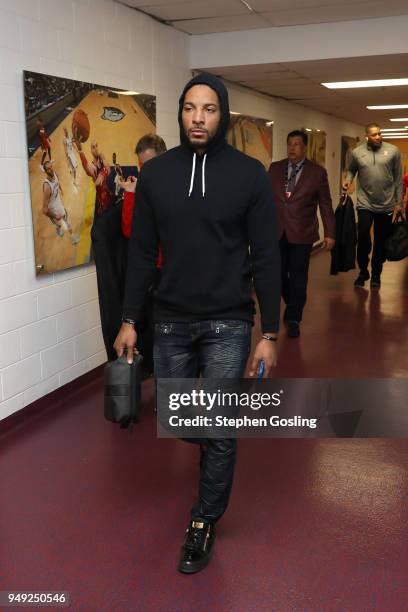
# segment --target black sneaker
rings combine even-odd
[[[360,288],[364,287],[365,283],[369,278],[369,274],[368,271],[360,271],[359,275],[358,276],[354,282],[354,287],[360,287]]]
[[[378,288],[381,286],[381,282],[380,275],[378,274],[372,274],[371,277],[370,286],[374,288]]]
[[[212,523],[207,523],[199,521],[191,521],[186,533],[186,538],[181,550],[181,554],[178,569],[182,573],[192,574],[204,569],[210,560],[214,541],[216,536],[215,527]]]
[[[300,333],[300,329],[299,322],[295,321],[288,321],[287,324],[287,336],[291,338],[295,338],[299,337]]]

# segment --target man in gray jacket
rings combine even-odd
[[[401,158],[399,150],[396,146],[382,141],[381,129],[375,122],[366,126],[366,142],[357,147],[352,153],[343,189],[347,190],[354,177],[358,172],[357,202],[358,228],[357,261],[361,271],[354,283],[355,287],[364,287],[365,282],[370,278],[368,270],[369,256],[372,246],[370,233],[371,227],[374,223],[374,242],[371,266],[371,287],[380,287],[382,267],[385,260],[385,243],[391,232],[392,224],[399,215],[403,216],[404,208],[402,202],[402,177]]]

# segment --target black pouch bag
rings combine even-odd
[[[408,256],[408,221],[405,221],[394,224],[392,232],[389,238],[387,239],[385,248],[386,250],[386,258],[390,261],[399,261]]]
[[[143,359],[141,355],[135,355],[132,364],[129,364],[125,355],[113,361],[106,363],[104,370],[104,416],[109,421],[120,424],[121,428],[126,428],[130,425],[139,421],[140,412],[142,372],[141,364]]]

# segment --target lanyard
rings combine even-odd
[[[296,178],[299,173],[302,169],[305,162],[304,160],[295,166],[297,167],[294,169],[292,165],[292,171],[289,178],[289,164],[286,164],[285,175],[285,196],[288,201],[293,192],[288,191],[289,184],[289,180],[294,190],[296,183]],[[291,180],[294,179],[294,183],[293,180]]]
[[[304,164],[305,159],[302,162],[297,165],[295,169],[292,168],[291,176],[290,178],[292,178],[294,172],[296,178],[297,176],[302,169]],[[289,180],[289,174],[288,168],[289,164],[286,165],[285,174],[285,192],[287,192]]]

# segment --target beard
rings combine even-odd
[[[199,139],[195,140],[194,138],[192,139],[188,131],[185,130],[185,134],[188,140],[190,146],[194,151],[198,149],[206,149],[211,143],[214,140],[215,134],[210,135],[210,133],[206,132],[207,137],[205,141],[203,141]]]

